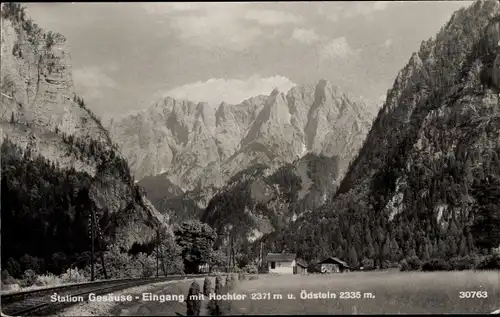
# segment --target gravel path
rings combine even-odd
[[[177,299],[169,301],[151,300],[153,301],[143,301],[142,297],[144,293],[150,293],[160,295],[183,295],[186,299],[191,282],[195,280],[199,283],[202,289],[204,278],[197,278],[197,279],[187,279],[179,281],[171,281],[130,288],[129,289],[114,293],[114,295],[131,295],[135,299],[130,302],[86,302],[71,307],[58,314],[58,316],[159,316],[165,316],[186,315],[186,303]],[[202,313],[206,313],[206,305],[209,301],[205,300],[202,304]],[[214,284],[214,277],[212,282]]]

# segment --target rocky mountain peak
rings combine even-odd
[[[499,48],[498,26],[500,5],[497,0],[476,1],[471,7],[456,11],[447,24],[431,39],[422,43],[419,52],[412,55],[408,63],[399,73],[388,95],[382,111],[377,118],[365,144],[367,144],[344,180],[344,184],[350,183],[368,171],[377,169],[380,162],[373,159],[381,153],[415,141],[417,133],[413,128],[422,130],[435,128],[427,125],[436,120],[449,121],[451,110],[451,104],[457,104],[458,100],[472,95],[477,96],[484,94],[488,96],[486,100],[478,101],[473,110],[469,108],[471,100],[460,106],[462,115],[473,113],[480,118],[482,113],[490,112],[499,106],[494,106],[497,102],[498,96],[484,89],[495,84],[498,72],[494,62],[498,60]],[[361,166],[366,164],[378,165],[371,169]],[[381,144],[373,148],[368,144]]]
[[[279,94],[280,94],[280,92],[278,88],[274,88],[270,94],[269,97],[273,97]]]
[[[317,82],[315,89],[316,88],[317,93],[319,92],[317,91],[322,91],[325,97],[328,95],[333,96],[339,95],[343,94],[339,91],[338,86],[335,85],[331,82],[327,80],[323,79],[322,79]]]
[[[340,155],[344,160],[339,165],[343,168],[360,146],[370,124],[372,117],[363,110],[364,104],[357,104],[339,91],[337,87],[325,80],[321,80],[313,85],[296,86],[284,93],[275,88],[268,96],[261,95],[250,98],[238,104],[234,105],[223,102],[215,109],[199,104],[169,98],[155,103],[156,108],[166,105],[162,108],[163,116],[153,120],[147,124],[127,122],[142,119],[127,117],[120,123],[115,122],[112,127],[113,135],[128,158],[138,180],[147,175],[154,176],[165,171],[164,177],[183,190],[193,190],[202,186],[221,186],[229,177],[251,165],[258,163],[278,165],[284,162],[290,162],[310,152],[321,153],[328,156]],[[139,134],[129,135],[128,125],[141,125],[145,130]]]

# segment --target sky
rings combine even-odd
[[[412,53],[418,51],[421,42],[435,35],[457,9],[470,5],[470,1],[318,2],[224,2],[195,3],[191,2],[63,3],[27,3],[27,13],[42,28],[64,34],[69,44],[76,92],[96,114],[106,118],[149,107],[163,96],[206,102],[217,105],[222,101],[237,103],[252,96],[270,93],[275,87],[284,93],[295,85],[314,84],[321,79],[329,80],[350,96],[364,100],[370,104],[379,104],[393,84],[398,72],[408,61]]]

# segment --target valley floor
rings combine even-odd
[[[490,313],[500,308],[500,271],[484,271],[480,272],[464,271],[460,272],[353,272],[344,274],[295,276],[271,276],[265,275],[256,280],[249,280],[241,282],[234,291],[240,294],[247,294],[247,299],[232,301],[231,315],[249,314],[401,314]],[[301,293],[322,293],[328,298],[318,299],[301,299]],[[288,294],[294,295],[293,299],[288,299]],[[460,292],[477,292],[462,294],[463,299]],[[281,294],[282,300],[278,296],[273,294]],[[338,297],[332,299],[333,293]],[[251,299],[253,293],[254,300]]]
[[[356,272],[326,275],[285,275],[279,276],[261,275],[256,279],[238,281],[235,288],[227,293],[240,298],[231,300],[230,311],[223,314],[238,315],[246,314],[259,315],[279,314],[283,315],[314,314],[433,314],[460,313],[492,313],[500,308],[500,271],[424,272],[389,272]],[[121,303],[84,303],[71,307],[58,316],[75,316],[79,315],[102,316],[108,315],[123,316],[159,316],[186,315],[186,303],[178,301],[143,301],[139,299],[131,302]],[[117,294],[140,296],[145,293],[187,295],[192,279],[165,282],[125,290]],[[208,301],[204,299],[200,315],[208,315],[206,308]],[[203,279],[196,279],[199,285],[203,286]],[[311,298],[321,293],[324,298]],[[215,278],[211,278],[212,286]]]

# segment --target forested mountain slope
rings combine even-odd
[[[325,202],[326,197],[333,195],[337,186],[335,181],[339,174],[338,161],[336,157],[331,158],[326,156],[310,153],[292,163],[288,163],[275,170],[261,164],[255,165],[233,176],[230,180],[210,201],[206,209],[199,213],[200,219],[215,229],[225,241],[217,241],[227,243],[229,238],[233,247],[238,252],[244,252],[248,244],[269,233],[281,230],[298,219],[305,216]]]
[[[95,211],[106,246],[113,243],[128,251],[133,245],[148,244],[155,236],[157,230],[169,232],[165,217],[156,211],[133,181],[128,165],[117,149],[111,142],[106,131],[97,118],[74,93],[68,45],[62,35],[44,31],[28,18],[22,6],[15,3],[1,3],[1,88],[0,127],[2,131],[1,163],[2,223],[2,265],[11,257],[10,264],[27,254],[41,262],[40,272],[50,268],[54,261],[55,254],[65,254],[73,257],[91,249],[88,234],[88,221],[91,209]]]
[[[288,247],[309,260],[332,254],[342,257],[357,265],[364,258],[373,259],[382,264],[415,255],[425,260],[431,257],[444,258],[486,251],[500,244],[500,103],[500,4],[497,0],[476,1],[470,8],[458,10],[435,37],[422,43],[419,52],[412,55],[408,63],[398,74],[360,152],[349,168],[336,195],[316,212],[294,223],[283,231],[263,238],[268,249],[277,251]]]

